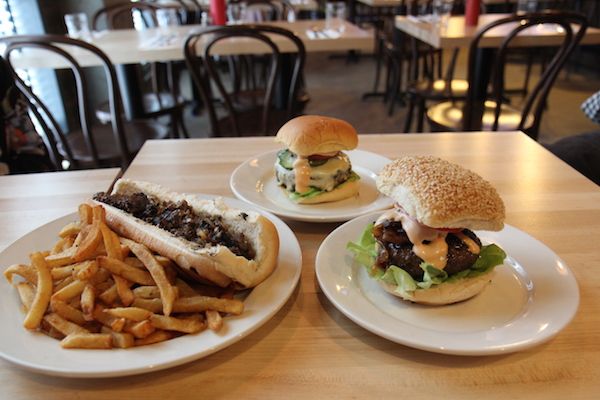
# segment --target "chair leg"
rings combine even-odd
[[[405,124],[403,129],[403,133],[409,133],[412,122],[413,115],[414,109],[414,105],[415,99],[413,98],[409,98],[409,104],[406,116]]]
[[[393,58],[391,68],[393,68],[393,78],[391,87],[391,96],[389,100],[388,116],[392,116],[394,111],[394,106],[398,100],[398,96],[401,91],[401,83],[403,71],[402,65],[402,61],[395,58]]]
[[[379,41],[378,46],[378,48],[375,55],[376,59],[376,68],[374,84],[372,93],[377,93],[378,91],[381,74],[382,63],[382,59],[384,56],[382,46],[383,46],[381,41]]]
[[[391,88],[391,96],[389,100],[388,112],[388,116],[392,116],[394,111],[394,106],[397,100],[399,89],[399,81],[398,74],[394,74],[393,82]]]
[[[177,124],[179,128],[178,132],[179,132],[178,136],[180,137],[178,138],[190,138],[189,133],[185,124],[185,121],[182,115],[177,116]]]
[[[422,133],[423,131],[424,120],[425,108],[425,102],[423,99],[419,99],[417,105],[417,127],[416,132],[418,133]]]

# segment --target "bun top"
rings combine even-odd
[[[358,136],[356,131],[350,124],[345,121],[335,118],[312,115],[298,116],[284,124],[279,130],[275,138],[277,142],[285,144],[291,152],[303,156],[309,156],[315,154],[320,154],[344,150],[351,150],[356,148],[358,144]]]
[[[379,173],[376,181],[379,191],[392,198],[413,218],[423,224],[433,228],[465,228],[473,230],[488,230],[499,231],[504,227],[505,209],[504,204],[496,190],[489,182],[473,172],[458,165],[430,156],[408,156],[396,160],[386,165]]]

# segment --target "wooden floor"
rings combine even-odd
[[[341,118],[352,124],[359,133],[387,133],[400,132],[404,124],[406,109],[399,105],[392,116],[387,115],[387,106],[380,97],[363,100],[363,94],[373,91],[376,63],[372,56],[364,55],[353,61],[348,59],[345,54],[309,53],[305,73],[307,88],[311,98],[305,111],[308,114],[315,114]],[[594,71],[588,68],[574,68],[570,66],[562,71],[549,97],[548,108],[544,115],[539,139],[540,143],[552,143],[560,138],[600,128],[586,118],[579,107],[584,100],[600,89],[600,70]],[[204,116],[190,116],[187,119],[188,128],[194,137],[206,137],[206,124]],[[523,82],[524,65],[516,65],[512,73],[515,83]],[[464,73],[464,60],[460,59],[457,77]],[[379,89],[383,89],[382,83]]]

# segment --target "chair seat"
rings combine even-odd
[[[179,112],[186,106],[186,100],[181,96],[174,96],[170,93],[163,92],[157,95],[152,93],[145,94],[143,97],[143,103],[144,115],[149,118],[154,118]],[[96,110],[96,116],[101,123],[110,123],[110,113],[109,102],[107,101],[99,104]]]
[[[264,105],[265,89],[258,89],[252,90],[242,91],[234,93],[230,96],[232,104],[235,110],[239,112],[245,112],[253,110],[261,109]]]
[[[157,139],[164,139],[169,137],[170,131],[169,127],[159,122],[151,121],[124,121],[123,128],[127,141],[129,153],[132,159],[142,146],[146,140]],[[122,165],[121,160],[121,154],[115,140],[113,128],[109,125],[102,125],[93,127],[93,134],[97,148],[98,155],[101,165],[105,167]],[[67,140],[74,158],[83,166],[93,163],[93,157],[87,150],[87,146],[82,131],[78,131],[70,134]],[[67,156],[63,146],[59,142],[58,149],[65,156]]]
[[[426,114],[432,131],[462,131],[463,127],[462,116],[465,103],[462,101],[447,101],[430,106]],[[514,106],[507,104],[502,104],[497,131],[510,131],[519,130],[519,126],[522,116],[522,110]],[[488,100],[484,104],[484,110],[480,130],[485,131],[493,131],[494,111],[496,107],[496,102]],[[527,115],[523,128],[528,129],[533,125],[534,119],[533,115]]]
[[[443,79],[437,79],[435,80],[422,80],[415,82],[409,84],[407,88],[407,95],[415,94],[427,100],[465,99],[468,89],[468,81],[463,79],[453,79],[449,80]]]

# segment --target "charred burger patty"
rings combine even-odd
[[[310,181],[309,186],[321,191],[331,191],[337,186],[347,181],[353,174],[350,160],[347,154],[339,152],[336,156],[324,159],[308,158],[308,162],[311,168]],[[299,157],[288,149],[283,149],[278,152],[278,160],[275,166],[275,175],[277,180],[282,187],[291,192],[296,191],[296,177],[294,169],[294,164]]]
[[[386,271],[390,265],[394,265],[408,272],[415,280],[423,281],[424,270],[420,267],[424,261],[413,252],[413,243],[411,243],[405,230],[404,230],[400,221],[387,220],[376,226],[370,231],[380,247],[380,251],[373,267]],[[445,239],[448,246],[447,260],[444,269],[449,275],[455,274],[471,267],[478,260],[478,255],[471,252],[463,240],[450,232]],[[471,230],[465,229],[461,232],[470,238],[481,248],[481,241]]]

